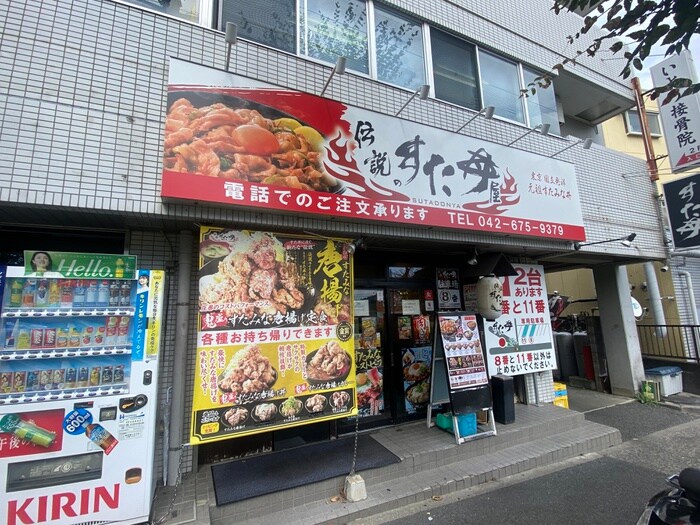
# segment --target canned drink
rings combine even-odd
[[[26,371],[15,371],[13,377],[13,391],[20,393],[26,390]]]
[[[112,366],[105,366],[102,368],[101,383],[102,385],[111,384],[112,384],[113,380],[113,370]]]
[[[39,391],[39,371],[27,371],[26,390],[29,392]]]
[[[43,348],[55,348],[57,345],[57,330],[54,328],[45,328],[43,336]]]
[[[13,384],[13,372],[2,372],[0,375],[0,393],[8,393],[12,392]]]
[[[81,333],[75,328],[71,328],[68,339],[68,347],[73,348],[77,348],[81,346]]]
[[[122,365],[118,365],[114,367],[113,377],[113,381],[115,384],[122,383],[123,383],[125,378],[124,371],[124,366]]]
[[[61,368],[62,369],[54,369],[52,379],[52,387],[55,389],[61,389],[65,388],[65,373],[66,373],[65,369]]]
[[[34,349],[38,349],[43,347],[44,332],[44,328],[32,328],[30,332],[30,348]]]
[[[64,389],[71,389],[76,387],[77,372],[75,367],[70,367],[66,369],[65,378]]]
[[[69,331],[65,328],[58,328],[56,335],[56,348],[64,348],[68,347]]]
[[[89,378],[89,386],[99,386],[101,377],[101,366],[95,366],[91,368]]]
[[[50,390],[52,387],[52,380],[53,370],[42,370],[38,372],[38,390]]]
[[[77,384],[78,387],[86,387],[88,386],[89,378],[89,369],[86,367],[80,367],[78,371],[78,375]]]

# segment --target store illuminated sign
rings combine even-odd
[[[585,235],[574,166],[562,161],[348,105],[306,93],[281,88],[217,70],[172,59],[169,82],[161,192],[162,198],[272,209],[298,214],[321,215],[358,220],[400,223],[559,239],[584,240]]]

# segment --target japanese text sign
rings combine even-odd
[[[352,296],[352,261],[347,242],[331,239],[290,237],[268,233],[201,227],[199,297],[199,323],[193,408],[191,443],[202,443],[356,415],[355,366],[351,301]]]
[[[663,184],[663,190],[675,249],[688,248],[700,247],[700,175],[697,174]]]
[[[489,375],[501,374],[513,376],[557,368],[550,318],[543,266],[537,265],[512,264],[518,274],[503,278],[502,315],[494,321],[484,321],[484,329]]]
[[[574,166],[562,161],[351,106],[309,94],[276,87],[217,70],[172,59],[170,73],[164,145],[162,197],[277,210],[298,214],[322,215],[357,220],[403,223],[561,239],[584,240],[585,235]]]
[[[700,95],[693,94],[659,106],[659,110],[672,171],[676,172],[685,170],[700,165]],[[697,83],[697,74],[691,53],[686,50],[679,54],[675,54],[651,67],[650,71],[654,87],[663,87],[675,79],[689,79]]]

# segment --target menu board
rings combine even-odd
[[[491,406],[491,398],[485,358],[483,353],[478,320],[475,315],[464,312],[443,312],[438,314],[439,342],[442,346],[446,365],[447,385],[453,412],[457,414],[472,412]]]
[[[357,413],[355,383],[355,358],[352,301],[352,258],[345,241],[203,227],[200,236],[199,293],[199,322],[191,436],[190,443],[197,444],[351,416]]]

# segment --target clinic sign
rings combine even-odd
[[[694,94],[674,100],[675,101],[659,105],[659,111],[672,171],[677,173],[700,165],[700,95]],[[650,68],[654,88],[661,88],[676,79],[690,79],[693,83],[697,83],[697,72],[690,52],[686,50],[680,54],[674,55]]]
[[[289,90],[218,70],[171,59],[164,141],[161,196],[165,199],[211,203],[352,220],[432,226],[524,236],[584,241],[585,234],[574,166],[563,161],[333,101],[313,94]]]

